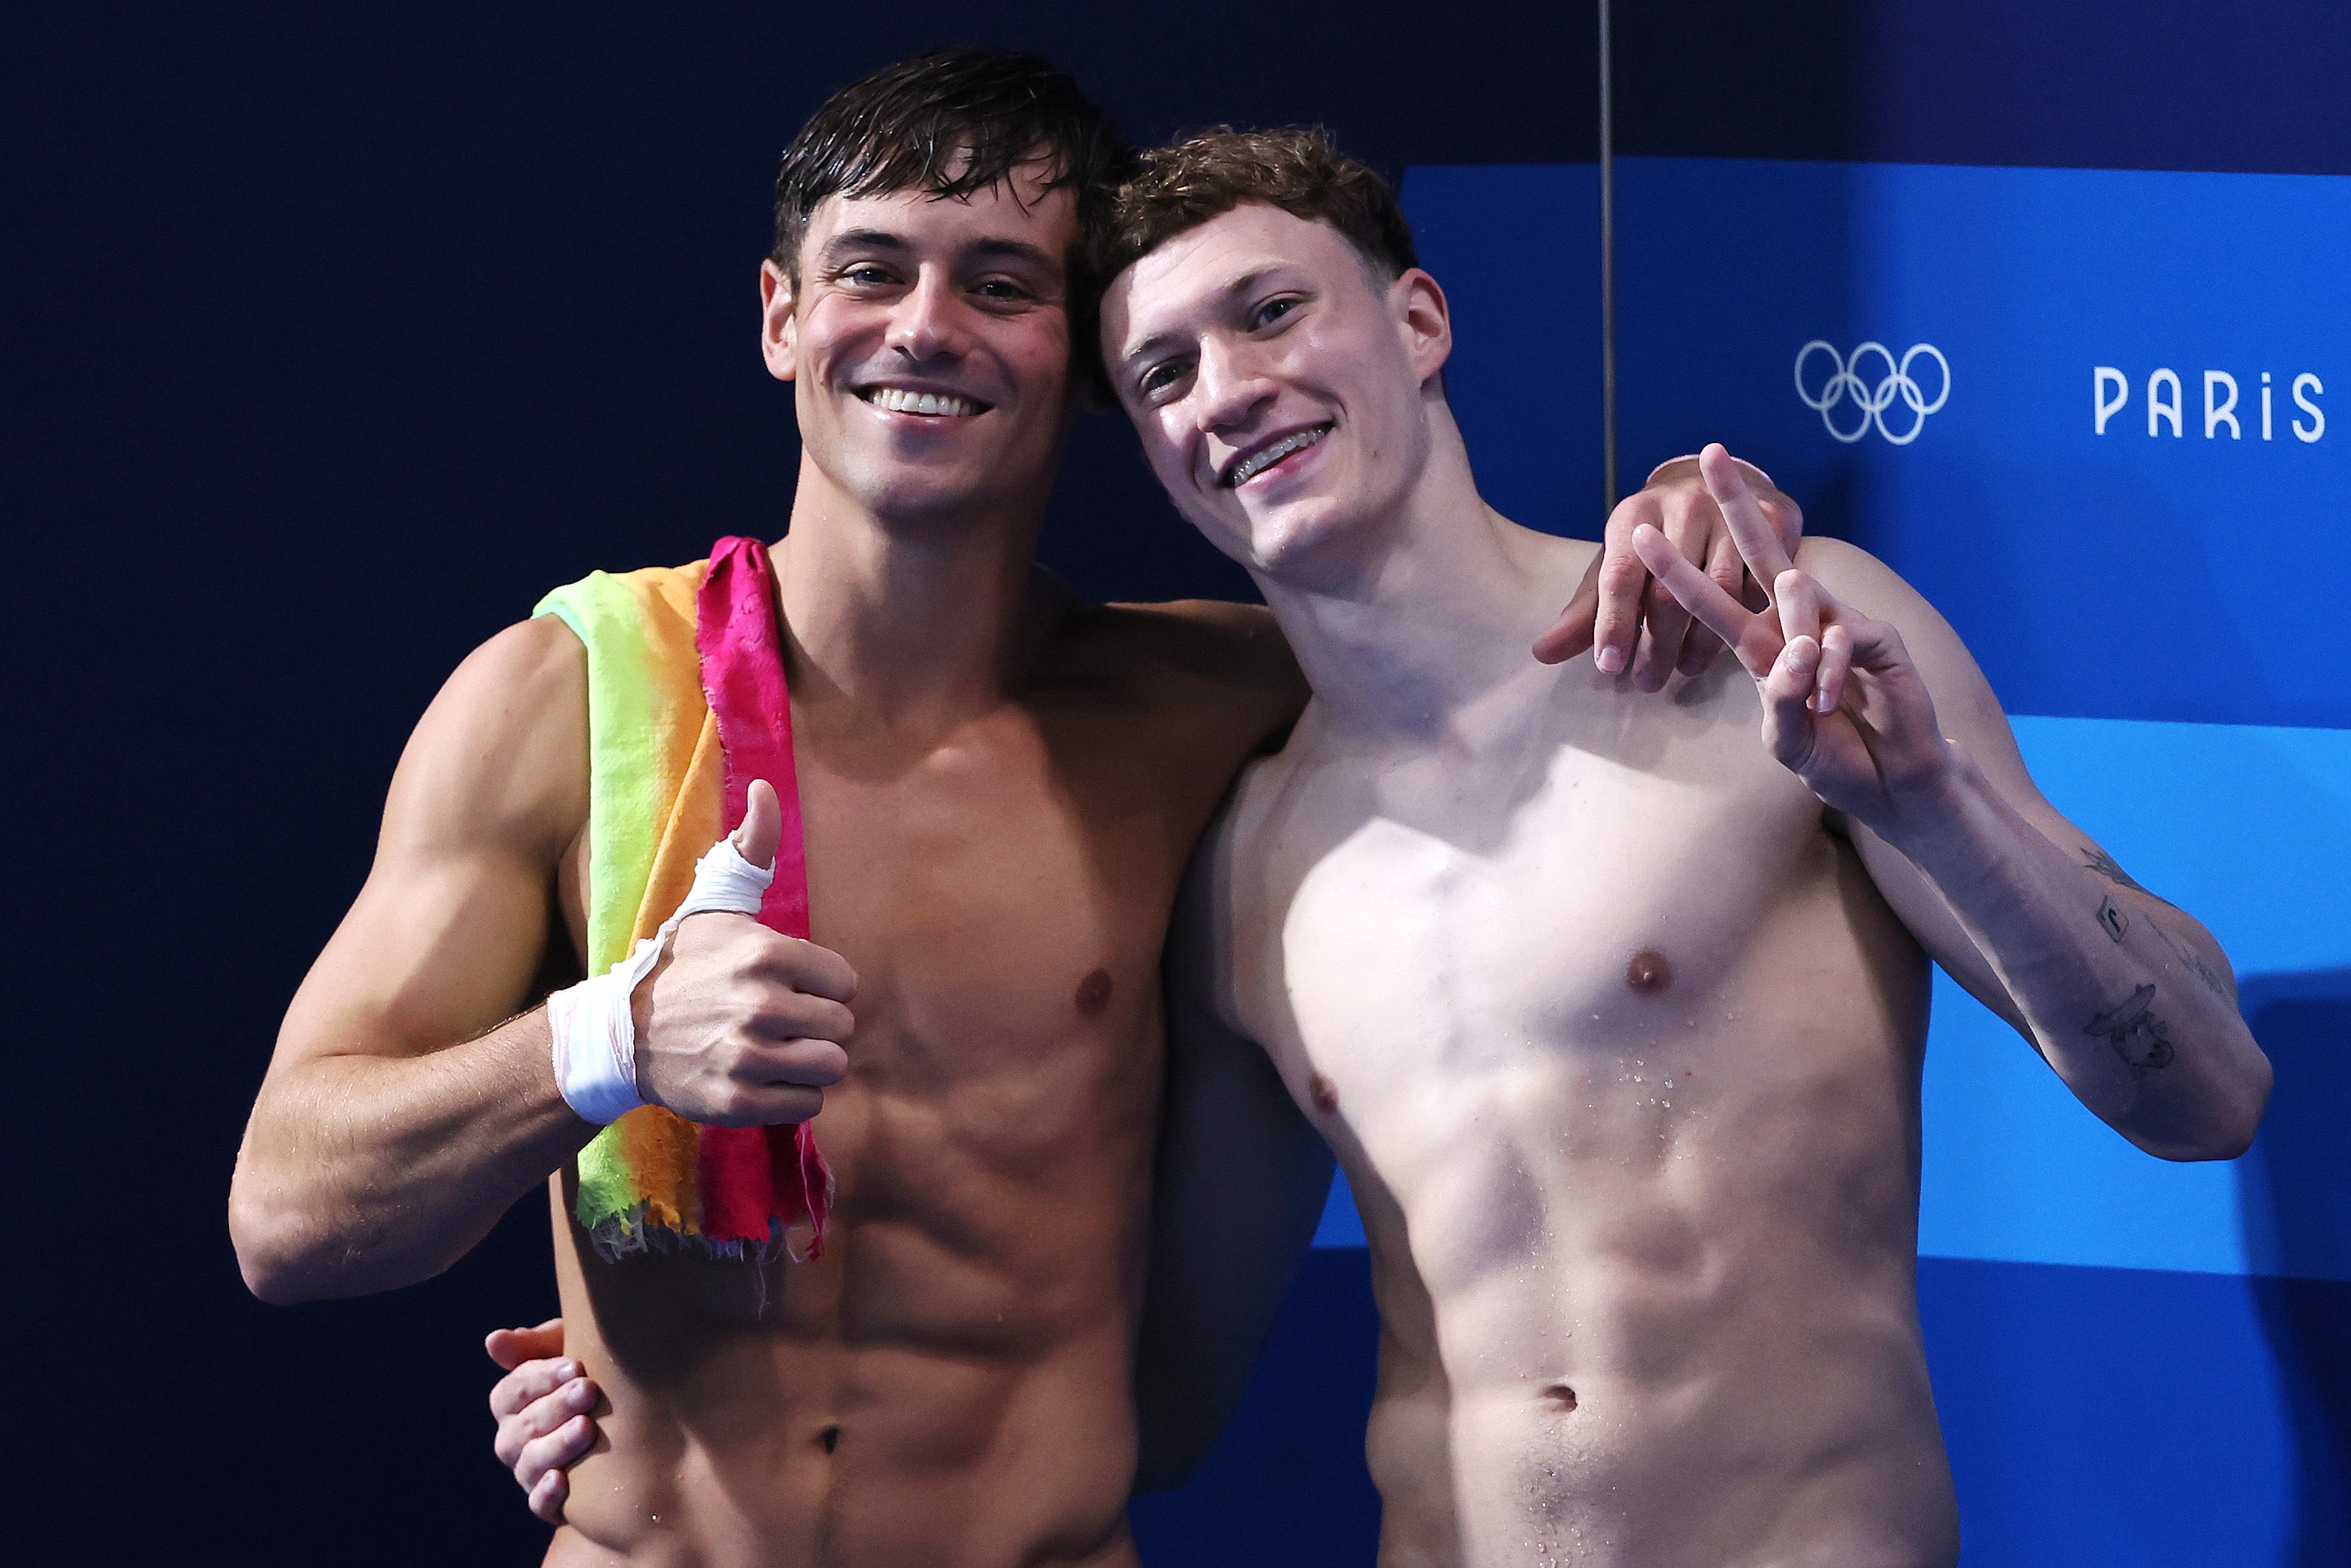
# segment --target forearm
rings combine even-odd
[[[446,1269],[481,1239],[517,1197],[536,1188],[598,1131],[569,1110],[554,1083],[545,1009],[536,1009],[468,1042],[420,1055],[322,1054],[287,1063],[264,1086],[239,1155],[231,1197],[231,1228],[247,1284],[266,1301],[287,1301],[370,1293],[424,1280]]]
[[[2103,874],[2050,839],[1994,790],[1959,747],[1949,745],[1949,766],[1881,835],[1932,885],[1989,966],[2043,1056],[2086,1106],[2141,1148],[2168,1158],[2231,1157],[2249,1142],[2268,1094],[2271,1069],[2240,1017],[2225,956],[2198,924],[2116,874]]]

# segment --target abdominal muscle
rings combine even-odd
[[[988,1176],[968,1166],[928,1205],[891,1186],[889,1172],[858,1158],[870,1127],[858,1096],[838,1095],[826,1113],[841,1192],[824,1258],[758,1267],[676,1252],[606,1264],[582,1253],[558,1197],[558,1274],[574,1354],[606,1393],[599,1448],[572,1469],[567,1513],[549,1562],[1002,1568],[1132,1563],[1123,1512],[1134,1466],[1131,1364],[1138,1201],[1117,1179],[1056,1185],[1070,1200],[996,1203]],[[930,1147],[951,1159],[952,1136],[934,1135]]]
[[[1880,1039],[1833,1043],[1813,1030],[1802,1054],[1772,1061],[1753,1036],[1623,1052],[1571,1049],[1458,1081],[1392,1126],[1371,1106],[1347,1160],[1364,1206],[1386,1335],[1368,1451],[1389,1511],[1385,1564],[1927,1567],[1956,1561],[1956,1519],[1914,1308],[1916,1109]]]

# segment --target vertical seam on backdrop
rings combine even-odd
[[[1604,517],[1612,512],[1618,498],[1615,308],[1614,256],[1612,39],[1611,33],[1611,0],[1598,0],[1599,142],[1601,324],[1604,437]]]

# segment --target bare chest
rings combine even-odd
[[[859,973],[857,1071],[864,1081],[915,1093],[1048,1070],[1069,1043],[1127,1036],[1147,1017],[1155,1038],[1158,957],[1177,877],[1222,781],[1170,771],[1155,779],[1115,753],[1115,732],[1070,732],[1025,721],[997,724],[898,769],[865,769],[819,752],[799,764],[814,939],[846,956]]]
[[[1395,1057],[1416,1069],[1473,1073],[1511,1066],[1528,1053],[1618,1046],[1716,1000],[1771,916],[1825,868],[1816,800],[1727,747],[1677,768],[1651,768],[1565,747],[1511,790],[1436,766],[1416,776],[1311,764],[1285,778],[1253,776],[1238,810],[1233,854],[1236,946],[1245,955],[1237,998],[1249,1024],[1322,1071],[1345,1058]]]

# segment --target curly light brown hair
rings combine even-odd
[[[1385,283],[1419,266],[1412,235],[1391,184],[1381,173],[1339,151],[1327,129],[1315,126],[1250,131],[1219,127],[1141,155],[1137,171],[1116,193],[1107,222],[1097,233],[1092,277],[1103,284],[1168,240],[1249,202],[1265,203],[1303,219],[1325,221],[1349,240],[1372,272]]]

